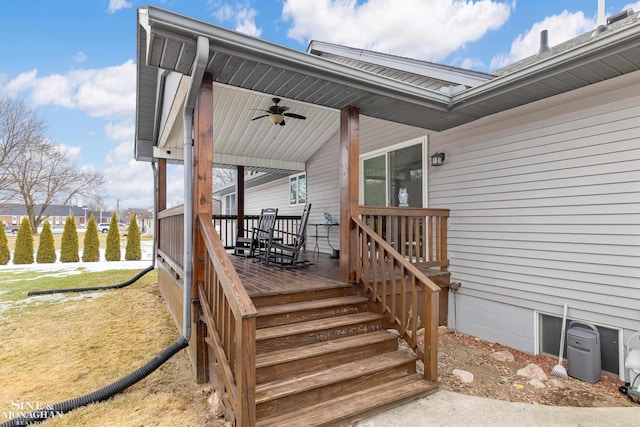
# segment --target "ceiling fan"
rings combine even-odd
[[[253,121],[261,118],[268,117],[269,121],[277,125],[284,126],[285,124],[285,117],[288,117],[305,120],[306,117],[298,114],[292,113],[287,113],[290,107],[282,106],[278,105],[281,100],[280,98],[271,98],[274,105],[270,106],[267,110],[261,109],[255,109],[253,110],[262,111],[268,113],[254,118],[251,120]]]

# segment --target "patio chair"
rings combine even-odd
[[[263,260],[265,264],[285,268],[297,268],[311,265],[311,262],[307,260],[300,260],[299,256],[305,241],[306,228],[311,207],[311,203],[308,203],[305,207],[303,212],[297,233],[292,233],[284,231],[274,230],[271,235],[267,246],[266,253]],[[285,244],[280,238],[280,242],[272,236],[275,231],[280,235],[288,235],[293,237],[293,244]]]
[[[234,255],[245,255],[249,257],[254,257],[261,252],[261,248],[265,249],[271,235],[276,222],[278,209],[276,208],[266,208],[262,210],[259,218],[257,227],[254,227],[250,230],[245,230],[245,236],[237,237],[234,250]]]

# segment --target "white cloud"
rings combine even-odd
[[[234,30],[255,37],[260,37],[262,32],[261,28],[257,27],[256,22],[257,11],[251,7],[247,2],[233,4],[218,2],[214,2],[213,6],[216,10],[212,14],[221,22],[230,22],[234,23]]]
[[[110,122],[105,125],[105,133],[107,137],[111,140],[118,142],[125,142],[129,144],[134,140],[135,129],[135,125],[132,119],[118,122]]]
[[[65,145],[66,144],[56,144],[57,150],[66,155],[67,158],[73,161],[77,161],[80,160],[82,148],[77,146],[74,147]]]
[[[82,110],[91,116],[108,119],[119,118],[131,118],[135,113],[135,63],[131,59],[123,64],[102,69],[82,69],[72,70],[64,74],[54,74],[43,77],[37,77],[37,70],[22,73],[6,84],[6,90],[15,97],[23,92],[28,92],[28,98],[33,106],[38,107],[53,105],[73,109]]]
[[[87,56],[84,52],[80,51],[74,56],[74,61],[80,63],[85,62],[88,57]]]
[[[32,88],[37,77],[37,70],[34,69],[30,71],[21,73],[15,78],[7,81],[4,85],[5,91],[12,96],[15,96],[21,92],[28,90]]]
[[[110,13],[114,13],[119,10],[132,7],[132,3],[126,0],[109,0],[109,3],[108,10]]]
[[[405,0],[399,8],[398,3],[385,0],[368,0],[358,5],[355,0],[319,0],[311,2],[307,0],[285,0],[283,11],[283,19],[292,23],[288,36],[302,43],[315,39],[338,44],[384,52],[392,52],[398,55],[432,61],[442,60],[448,55],[468,43],[478,40],[489,31],[501,27],[507,20],[515,4],[511,2],[503,2],[488,0]]]
[[[638,12],[640,9],[640,0],[639,2],[631,3],[625,5],[621,10],[621,11],[629,9],[633,9],[634,12]]]
[[[500,53],[492,58],[490,68],[493,70],[498,69],[535,54],[539,51],[540,37],[541,30],[547,30],[549,46],[552,47],[593,29],[596,27],[596,17],[591,18],[585,17],[582,11],[571,13],[565,10],[561,14],[548,17],[542,21],[536,23],[524,34],[519,34],[512,43],[509,53]]]

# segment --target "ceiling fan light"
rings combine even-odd
[[[277,124],[281,123],[284,119],[284,116],[281,114],[270,114],[268,118],[273,124]]]

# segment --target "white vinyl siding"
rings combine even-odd
[[[467,300],[470,305],[457,307],[461,327],[471,333],[496,328],[505,331],[514,326],[494,321],[478,327],[464,323],[464,310],[473,310],[473,299],[478,298],[522,308],[557,314],[566,300],[569,304],[571,317],[614,327],[640,330],[640,116],[640,72],[632,74],[492,116],[452,130],[430,136],[430,150],[447,152],[445,165],[429,171],[429,206],[451,209],[448,243],[452,280],[462,282],[458,302]]]

